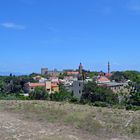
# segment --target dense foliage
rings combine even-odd
[[[30,99],[35,100],[47,100],[49,96],[49,95],[46,91],[45,87],[36,87],[34,91],[32,91],[29,95]]]
[[[102,102],[106,103],[110,105],[118,103],[118,98],[117,94],[114,94],[109,88],[103,87],[98,86],[95,82],[89,82],[89,83],[85,85],[84,90],[84,94],[82,95],[81,102],[88,102],[93,103],[98,102]]]
[[[35,82],[35,80],[30,76],[1,76],[0,79],[0,92],[3,93],[9,94],[14,93],[22,93],[24,90],[24,84],[28,82]]]
[[[65,90],[65,87],[64,89],[63,85],[58,86],[60,87],[60,92],[59,93],[55,93],[50,95],[50,100],[55,101],[69,101],[73,98],[72,94]]]
[[[12,74],[9,75],[11,76],[0,76],[0,99],[10,100],[11,98],[11,100],[18,99],[28,99],[28,98],[23,96],[22,94],[24,93],[24,84],[28,82],[35,82],[35,80],[30,76],[12,76]]]

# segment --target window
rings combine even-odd
[[[47,89],[47,92],[50,92],[50,89]]]

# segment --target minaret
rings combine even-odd
[[[108,62],[108,73],[110,73],[110,62]]]

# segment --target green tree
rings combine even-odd
[[[4,88],[4,81],[0,80],[0,92],[3,92]]]
[[[113,91],[105,87],[101,87],[99,86],[94,82],[88,82],[88,84],[86,84],[84,88],[84,92],[81,99],[82,102],[97,102],[97,101],[101,102],[105,102],[109,104],[114,104],[118,103],[118,96],[112,92]]]
[[[34,91],[29,94],[30,99],[37,100],[47,100],[49,97],[49,95],[46,91],[45,87],[36,87]]]
[[[66,77],[67,75],[66,71],[65,73],[60,73],[59,75],[59,79],[64,79],[65,75]]]
[[[93,78],[94,76],[98,76],[98,72],[89,72],[87,75],[88,77]]]
[[[50,99],[53,101],[70,101],[71,100],[73,96],[72,97],[72,93],[71,93],[66,90],[65,89],[62,84],[61,86],[60,84],[59,89],[60,87],[60,92],[59,93],[55,93],[50,95]]]
[[[136,71],[125,71],[124,74],[126,78],[127,76],[127,79],[131,80],[131,86],[135,88],[136,92],[140,92],[140,72]]]
[[[126,76],[123,72],[121,72],[117,71],[116,73],[115,71],[111,77],[111,80],[115,80],[117,82],[121,82],[125,81],[127,77]]]
[[[135,92],[137,93],[132,93],[128,102],[128,104],[136,106],[140,106],[140,92]]]

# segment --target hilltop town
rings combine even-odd
[[[140,73],[136,71],[130,71],[118,72],[120,71],[112,72],[110,71],[111,67],[110,63],[108,61],[107,68],[107,73],[102,71],[96,72],[84,69],[84,66],[80,63],[78,68],[73,70],[74,69],[66,69],[62,71],[55,70],[48,70],[48,68],[41,68],[41,73],[33,73],[29,75],[17,76],[10,74],[10,76],[0,76],[0,99],[10,99],[15,98],[23,99],[48,100],[69,101],[73,101],[79,103],[90,103],[94,105],[99,104],[105,106],[110,106],[118,104],[118,105],[122,105],[129,108],[134,107],[139,108],[139,103],[140,77]]]
[[[131,92],[132,88],[133,87],[130,87],[128,88],[130,80],[128,79],[123,80],[118,82],[111,78],[113,75],[114,74],[110,72],[110,64],[108,61],[108,71],[107,73],[101,72],[103,71],[97,72],[90,72],[89,70],[85,70],[81,62],[79,66],[76,70],[70,69],[66,69],[62,71],[58,71],[57,69],[52,70],[48,70],[48,68],[42,68],[41,70],[41,74],[35,74],[37,75],[32,78],[36,81],[38,81],[35,83],[29,82],[25,84],[24,92],[28,93],[32,91],[37,87],[45,87],[48,93],[52,93],[59,92],[59,84],[62,84],[67,91],[72,92],[75,97],[80,99],[83,93],[84,88],[84,84],[88,83],[89,81],[92,82],[92,81],[96,82],[98,86],[101,86],[109,88],[115,93],[124,93],[128,94]]]

